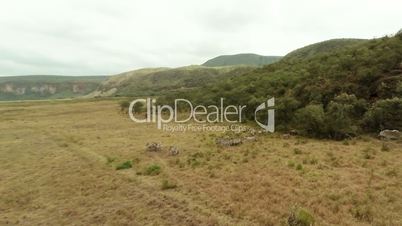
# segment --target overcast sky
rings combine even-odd
[[[213,57],[226,54],[247,53],[255,53],[263,55],[283,55],[295,49],[316,42],[334,38],[369,38],[378,37],[397,32],[402,26],[402,0],[309,0],[305,1],[289,0],[201,0],[197,1],[189,0],[51,0],[3,0],[0,6],[0,75],[52,74],[75,75],[101,75],[118,73],[144,67],[157,67],[166,66],[171,67],[200,64]]]

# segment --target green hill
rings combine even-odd
[[[402,33],[392,37],[385,37],[366,41],[356,40],[343,40],[329,41],[309,46],[293,52],[278,62],[229,79],[219,81],[213,85],[195,91],[179,94],[199,104],[207,104],[218,101],[223,96],[227,104],[242,105],[247,105],[249,110],[245,115],[251,120],[255,119],[253,109],[271,97],[276,97],[276,128],[280,130],[298,129],[302,133],[316,137],[341,138],[355,135],[365,131],[378,131],[382,129],[402,129]],[[161,99],[165,102],[171,102],[172,99]],[[262,115],[260,120],[266,120],[266,115]]]
[[[20,76],[0,77],[0,101],[9,100],[24,100],[47,99],[70,98],[85,95],[96,89],[101,82],[107,78],[107,76],[67,76],[45,75],[33,75],[29,76]]]
[[[317,55],[317,54],[329,52],[345,48],[362,43],[367,41],[369,40],[361,39],[331,39],[333,40],[329,40],[309,45],[293,51],[285,55],[284,59],[287,60],[298,60],[302,58],[309,58]]]
[[[228,66],[233,65],[244,65],[261,66],[270,64],[278,61],[281,57],[279,56],[263,56],[255,54],[238,54],[234,55],[225,55],[219,56],[209,60],[203,64],[202,63],[203,66],[212,67]]]
[[[88,95],[92,97],[111,96],[144,96],[146,95],[157,96],[173,92],[192,89],[216,82],[220,79],[239,75],[254,69],[254,67],[246,66],[209,67],[201,66],[185,66],[187,67],[173,68],[157,68],[141,69],[123,73],[113,76],[108,79],[99,86],[97,90]]]

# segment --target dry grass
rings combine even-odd
[[[216,134],[195,132],[177,133],[168,133],[156,130],[155,125],[135,124],[119,113],[117,101],[69,102],[50,102],[2,103],[0,109],[0,224],[23,225],[58,225],[62,224],[89,225],[97,224],[118,225],[285,225],[291,210],[294,206],[299,206],[311,213],[318,225],[402,225],[402,144],[395,142],[387,142],[385,151],[383,142],[370,138],[363,138],[345,142],[314,140],[294,137],[284,140],[277,134],[260,136],[256,142],[249,142],[237,147],[219,148],[213,143]],[[180,148],[180,155],[170,157],[166,152],[147,153],[144,146],[148,142],[160,142],[165,146],[174,145]],[[143,170],[152,165],[160,166],[159,174],[145,175]],[[116,166],[127,161],[132,161],[132,168],[116,171]],[[164,180],[175,184],[169,189],[163,189]]]

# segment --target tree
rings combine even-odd
[[[314,104],[312,104],[300,109],[296,112],[294,124],[296,125],[298,129],[300,129],[303,134],[312,136],[317,137],[325,137],[327,129],[326,130],[325,119],[325,115],[324,110],[322,105]]]
[[[295,116],[295,114],[296,110],[300,108],[301,104],[299,101],[292,97],[284,97],[280,98],[277,98],[275,102],[276,102],[275,108],[277,113],[276,114],[276,124],[279,126],[278,129],[288,129],[288,128],[292,121]]]
[[[402,130],[402,98],[396,97],[392,99],[387,99],[378,101],[370,108],[364,116],[364,123],[367,130],[372,131],[376,131],[386,129],[395,129]]]

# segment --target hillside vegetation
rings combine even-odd
[[[238,54],[234,55],[224,55],[216,57],[207,61],[203,64],[202,63],[203,66],[214,67],[228,66],[235,65],[244,65],[261,66],[270,64],[279,61],[281,57],[279,56],[263,56],[255,54]]]
[[[87,94],[96,89],[101,82],[107,78],[107,76],[63,76],[41,75],[34,75],[30,76],[20,76],[0,77],[0,101],[7,100],[23,100],[46,99],[67,98],[81,96]]]
[[[236,76],[255,69],[254,67],[246,66],[209,67],[199,66],[186,66],[188,67],[172,68],[158,68],[142,69],[128,72],[117,75],[111,77],[100,85],[97,90],[91,93],[90,96],[127,96],[162,95],[183,90],[189,90],[216,82],[222,79]]]
[[[334,138],[338,139],[356,135],[364,131],[378,131],[382,129],[402,129],[402,33],[392,37],[386,37],[365,41],[352,40],[352,44],[344,45],[344,41],[334,40],[317,44],[290,54],[282,60],[278,62],[239,76],[227,79],[208,87],[204,87],[196,92],[183,92],[160,99],[160,101],[170,103],[175,96],[187,97],[195,102],[206,104],[217,103],[220,97],[224,97],[228,104],[247,105],[249,109],[253,109],[271,97],[276,97],[276,121],[277,129],[286,130],[297,128],[301,132],[309,136]],[[253,119],[254,111],[248,111],[247,115],[249,119]],[[343,48],[339,48],[339,43],[343,43]],[[266,115],[262,115],[260,119],[266,119]]]
[[[369,41],[365,39],[331,39],[333,40],[329,40],[309,45],[295,50],[285,55],[284,59],[287,60],[299,60],[302,58],[308,58],[316,56],[317,54],[326,53],[344,48],[351,47],[351,46],[363,43],[367,41]]]

